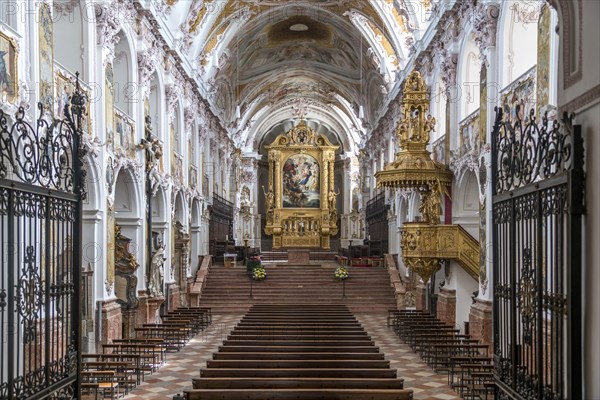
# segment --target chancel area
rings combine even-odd
[[[600,2],[581,0],[345,0],[325,1],[187,0],[1,0],[0,13],[0,399],[352,399],[600,399],[600,269],[600,161]]]

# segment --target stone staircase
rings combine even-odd
[[[317,399],[374,400],[412,400],[413,390],[404,389],[404,379],[398,379],[397,374],[348,308],[342,305],[326,305],[296,304],[292,305],[256,305],[243,317],[204,368],[200,368],[200,377],[193,380],[193,389],[184,390],[186,400],[313,400]]]
[[[266,265],[267,277],[264,281],[251,281],[246,274],[245,267],[226,268],[217,264],[210,267],[199,303],[203,307],[210,307],[214,313],[246,312],[253,304],[318,304],[329,305],[333,304],[346,305],[354,312],[387,312],[387,310],[396,308],[396,302],[389,275],[385,268],[375,267],[369,268],[349,267],[350,278],[344,284],[334,278],[335,264],[296,266],[280,264],[278,265]],[[249,296],[252,288],[252,297]]]

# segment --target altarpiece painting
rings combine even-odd
[[[283,207],[286,208],[296,207],[301,208],[320,208],[319,162],[313,157],[305,154],[296,154],[289,157],[285,162],[283,169]]]
[[[277,137],[272,144],[265,146],[268,152],[269,166],[269,188],[264,190],[266,203],[267,223],[265,227],[265,234],[273,236],[273,248],[313,248],[330,249],[330,236],[336,235],[338,231],[337,223],[336,196],[340,193],[334,189],[334,169],[335,153],[338,147],[334,145],[324,136],[317,133],[301,121],[297,126],[284,134]]]

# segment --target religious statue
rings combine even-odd
[[[335,210],[336,208],[336,204],[337,194],[338,196],[340,192],[335,192],[334,190],[330,190],[328,194],[328,199],[329,209],[331,210]]]
[[[422,222],[437,225],[435,224],[439,224],[441,212],[441,203],[440,198],[441,192],[440,183],[435,181],[430,187],[430,191],[423,194],[421,204],[419,208],[421,216]]]
[[[159,161],[162,157],[163,153],[162,145],[158,139],[142,139],[140,144],[136,147],[146,151],[146,171],[149,175],[150,179],[152,182],[152,192],[154,192],[157,186],[160,181],[159,166]],[[147,124],[148,126],[148,119]]]
[[[164,245],[160,243],[160,245],[152,257],[151,263],[150,280],[148,287],[148,291],[151,297],[164,297],[163,290],[164,262],[167,259],[164,255]]]
[[[273,207],[274,209],[274,194],[272,188],[273,187],[270,187],[268,192],[265,192],[264,189],[264,185],[263,187],[263,191],[265,195],[265,203],[266,209],[267,211],[272,209]]]
[[[423,132],[425,137],[423,139],[424,142],[429,142],[430,132],[435,132],[436,118],[431,116],[432,115],[428,115],[426,118]]]

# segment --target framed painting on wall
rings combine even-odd
[[[133,122],[123,113],[119,110],[115,108],[114,112],[115,118],[115,124],[114,147],[115,152],[121,151],[132,157],[135,157],[134,134],[134,129]]]
[[[106,142],[110,149],[114,151],[114,139],[115,141],[114,132],[115,128],[114,95],[114,84],[113,69],[112,64],[108,63],[106,67],[105,74],[105,110],[106,114],[105,118],[106,126]]]
[[[53,42],[53,23],[50,6],[43,2],[40,7],[39,46],[40,91],[40,100],[46,112],[54,113],[54,65]]]
[[[58,67],[55,67],[55,81],[56,85],[55,102],[55,114],[57,118],[61,120],[65,118],[64,112],[64,108],[69,99],[75,91],[76,82],[76,78],[72,75]],[[92,134],[91,120],[90,115],[90,103],[89,88],[84,88],[80,80],[80,86],[83,93],[87,99],[85,112],[82,116],[82,128],[84,132],[90,135]]]
[[[434,142],[433,141],[432,148],[432,152],[431,152],[433,160],[442,164],[446,164],[445,149],[445,144],[446,135],[444,134]]]
[[[12,103],[16,102],[18,95],[18,72],[17,65],[18,53],[16,40],[0,32],[0,94],[2,95],[2,99]]]
[[[293,208],[320,208],[320,170],[318,161],[313,157],[307,154],[296,154],[289,157],[284,164],[282,177],[283,181],[283,190],[282,203],[284,208],[292,207]]]
[[[480,111],[478,109],[463,120],[459,124],[460,151],[459,153],[461,157],[479,148],[480,142]]]
[[[518,120],[528,124],[530,110],[536,106],[536,68],[535,66],[501,91],[501,99],[504,116],[504,121],[513,124]]]

